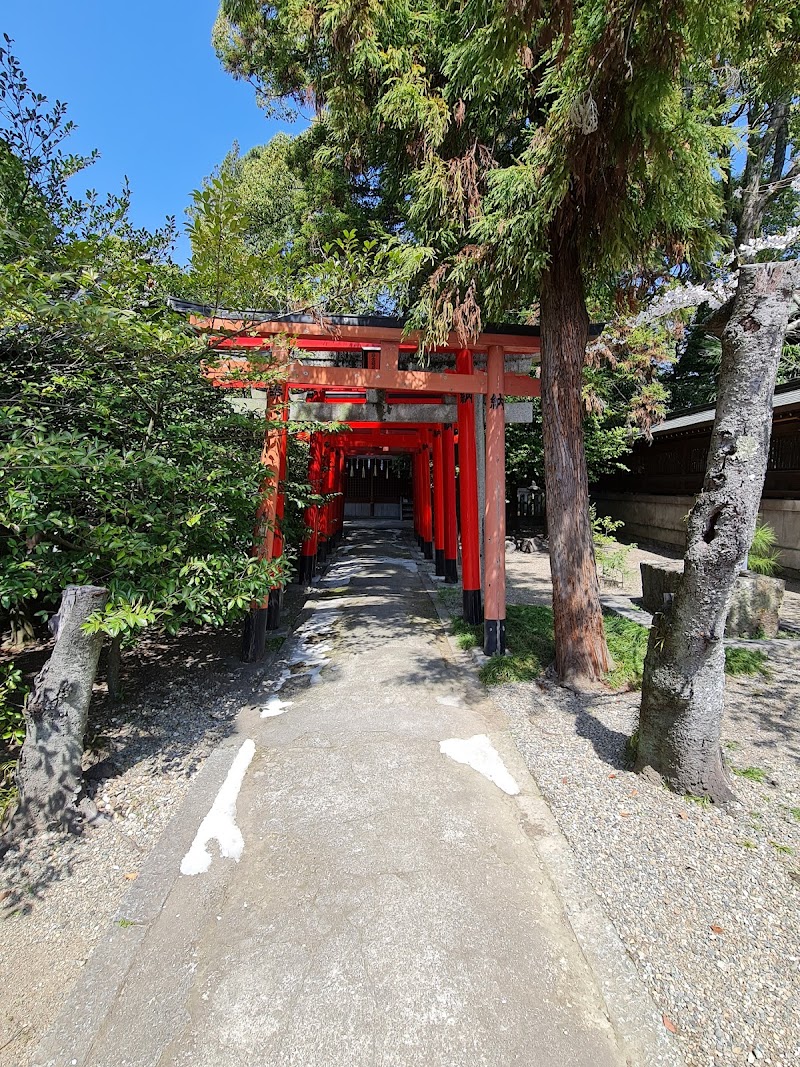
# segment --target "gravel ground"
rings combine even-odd
[[[771,678],[728,678],[723,738],[739,803],[726,812],[680,798],[642,781],[625,767],[625,742],[637,723],[638,693],[577,696],[547,683],[508,685],[493,690],[493,695],[510,716],[515,739],[581,864],[665,1017],[665,1025],[676,1027],[689,1067],[731,1067],[752,1063],[786,1067],[800,1061],[800,662],[800,643],[788,639],[768,643]],[[508,556],[509,602],[549,602],[549,569],[546,555],[513,553]],[[795,621],[800,607],[796,583],[786,596],[787,620]],[[622,592],[631,597],[642,593],[633,573]],[[659,559],[660,553],[635,550],[634,572],[641,558]]]
[[[225,631],[190,633],[175,639],[148,639],[127,656],[123,679],[125,699],[117,706],[108,705],[104,683],[97,683],[90,713],[95,737],[86,764],[87,789],[107,821],[79,836],[47,832],[8,849],[0,869],[0,935],[4,949],[0,961],[0,982],[4,991],[0,1016],[0,1067],[24,1067],[39,1038],[57,1016],[64,999],[145,858],[178,807],[203,761],[232,728],[238,711],[264,673],[271,670],[271,659],[250,667],[239,662],[240,626]],[[14,660],[31,674],[50,652],[44,647]],[[289,616],[297,605],[288,604]]]

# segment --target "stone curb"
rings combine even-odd
[[[510,771],[524,791],[516,799],[522,814],[523,823],[563,909],[567,921],[593,976],[607,1014],[629,1067],[685,1067],[685,1061],[676,1041],[663,1026],[662,1016],[597,895],[578,868],[575,854],[508,731],[502,738],[493,738]],[[464,669],[472,674],[476,685],[483,687],[477,673],[486,660],[480,649],[472,649],[470,654],[459,648],[454,637],[447,632],[448,643]],[[449,632],[452,616],[436,595],[437,588],[426,569],[419,566],[419,572],[439,619]],[[544,702],[541,694],[534,693],[534,699]],[[492,701],[500,714],[505,715],[499,705]]]

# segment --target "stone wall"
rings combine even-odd
[[[693,505],[694,497],[647,494],[640,495],[606,492],[593,495],[599,515],[607,515],[624,522],[624,536],[635,541],[649,541],[676,546],[681,549],[685,548],[686,528],[685,519]],[[776,534],[782,572],[792,576],[800,576],[800,500],[762,498],[759,518],[772,527]]]

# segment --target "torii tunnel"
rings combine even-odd
[[[259,384],[232,380],[231,367],[246,366],[248,353],[269,348],[286,363],[286,384],[266,391],[267,427],[263,457],[271,487],[259,516],[259,554],[278,559],[284,549],[280,531],[288,438],[278,425],[287,416],[307,422],[347,424],[347,431],[310,433],[309,480],[314,490],[328,501],[305,511],[306,534],[299,559],[298,580],[307,584],[336,547],[344,530],[348,461],[409,456],[413,529],[422,556],[435,562],[435,573],[449,583],[462,582],[464,619],[473,624],[484,623],[484,652],[489,656],[505,651],[505,397],[530,398],[540,395],[540,381],[530,374],[540,349],[538,327],[487,326],[475,341],[466,345],[453,334],[445,345],[426,352],[423,367],[418,359],[421,337],[406,330],[403,320],[381,317],[332,317],[322,323],[303,315],[277,317],[274,313],[220,311],[175,300],[176,309],[189,313],[195,326],[213,336],[215,348],[226,353],[225,374],[213,379],[221,388]],[[278,627],[281,593],[276,590],[268,603],[254,607],[246,628],[244,658],[257,660],[263,653],[267,630]]]

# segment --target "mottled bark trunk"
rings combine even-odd
[[[582,376],[589,325],[577,244],[572,236],[553,243],[551,265],[543,275],[541,294],[541,376],[543,435],[547,517],[552,577],[557,676],[561,682],[576,689],[596,684],[611,667],[603,626],[589,512],[588,480],[583,431]]]
[[[722,354],[715,421],[703,488],[690,515],[684,573],[670,608],[654,618],[644,670],[636,769],[652,777],[658,777],[678,792],[707,796],[722,804],[733,797],[721,755],[721,725],[724,702],[724,630],[735,580],[746,559],[756,520],[769,452],[774,384],[787,323],[791,292],[800,280],[799,264],[772,263],[742,266],[735,298],[710,321],[709,327],[722,338]]]
[[[102,642],[102,634],[86,634],[81,627],[91,615],[105,606],[109,595],[106,589],[92,586],[68,586],[63,593],[59,612],[50,623],[57,640],[51,657],[37,676],[25,710],[27,731],[18,771],[21,818],[35,825],[65,825],[73,827],[79,822],[78,800],[82,787],[82,760],[89,705]]]

